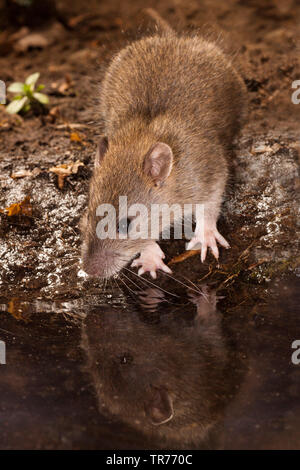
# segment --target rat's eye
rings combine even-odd
[[[129,230],[129,228],[131,221],[129,218],[124,218],[119,221],[117,229],[118,233],[125,234],[127,234]]]

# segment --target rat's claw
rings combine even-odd
[[[210,247],[213,254],[216,259],[218,260],[219,256],[219,251],[216,243],[216,239],[214,238],[211,239]]]
[[[138,271],[138,275],[141,275],[148,271],[154,280],[157,278],[157,270],[161,270],[167,273],[172,273],[171,269],[166,265],[164,264],[163,259],[165,256],[159,246],[155,243],[154,243],[148,247],[143,251],[141,252],[140,257],[134,260],[131,265],[133,267],[140,267]]]
[[[204,243],[201,247],[201,262],[203,263],[205,260],[207,252],[207,245],[205,244]]]
[[[217,241],[218,241],[220,245],[227,249],[231,248],[230,247],[230,245],[224,237],[216,230],[215,237]]]
[[[230,248],[229,243],[225,239],[218,231],[216,228],[214,229],[209,229],[205,231],[203,235],[195,235],[191,241],[187,244],[186,249],[189,250],[194,249],[198,249],[197,245],[201,245],[201,261],[204,262],[206,258],[207,252],[207,248],[210,248],[214,256],[218,261],[219,255],[219,250],[217,244],[217,242],[226,249]]]
[[[172,271],[168,266],[163,263],[162,264],[160,268],[162,270],[167,273],[171,274],[172,272]]]

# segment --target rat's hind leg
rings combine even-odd
[[[221,234],[217,231],[217,222],[222,198],[221,193],[215,193],[213,198],[204,204],[204,211],[196,211],[196,226],[194,235],[190,242],[186,246],[186,250],[197,249],[197,244],[201,244],[201,261],[204,262],[207,253],[207,249],[210,248],[215,258],[219,259],[219,250],[217,245],[217,241],[222,246],[226,248],[230,248],[229,244]]]
[[[150,272],[151,276],[155,279],[157,276],[156,271],[160,269],[167,273],[172,273],[171,269],[162,261],[165,257],[163,252],[157,243],[153,241],[151,241],[144,250],[140,253],[140,257],[134,260],[131,266],[134,267],[140,267],[137,274],[141,275],[146,272]]]

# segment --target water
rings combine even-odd
[[[299,402],[300,366],[292,363],[292,342],[300,338],[299,279],[292,275],[284,280],[270,284],[267,292],[261,287],[251,292],[251,301],[242,295],[241,286],[236,285],[238,303],[203,283],[199,289],[191,284],[182,285],[169,279],[167,287],[169,294],[156,287],[138,281],[129,289],[108,288],[103,295],[91,295],[70,301],[47,301],[40,299],[0,299],[1,322],[0,337],[6,344],[6,365],[1,365],[0,447],[30,449],[142,449],[223,448],[227,449],[278,448],[300,448],[300,407]]]

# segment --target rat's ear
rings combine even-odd
[[[159,142],[152,146],[145,156],[143,169],[145,173],[152,178],[153,182],[157,185],[164,182],[170,174],[172,168],[173,160],[173,153],[171,148],[166,143]]]
[[[95,167],[99,167],[101,164],[103,158],[108,148],[108,139],[106,136],[102,136],[98,144],[95,159]]]
[[[168,392],[165,388],[161,387],[151,387],[151,396],[149,401],[145,405],[145,412],[147,417],[149,418],[153,425],[160,425],[165,423],[171,420],[174,416],[173,405],[172,400]]]

